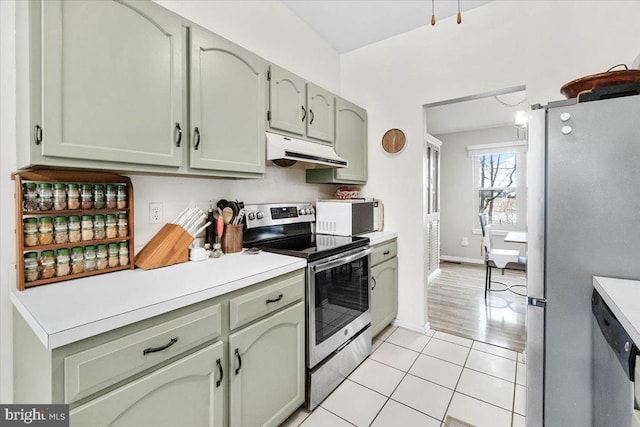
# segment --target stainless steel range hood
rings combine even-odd
[[[282,135],[266,132],[267,143],[267,160],[286,160],[303,162],[321,167],[330,168],[343,168],[348,166],[348,161],[340,157],[332,147]]]

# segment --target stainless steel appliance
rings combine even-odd
[[[334,235],[351,236],[374,231],[374,214],[375,204],[373,201],[357,200],[321,200],[316,203],[317,214],[316,229],[317,233]]]
[[[371,336],[369,239],[355,236],[336,236],[313,234],[312,227],[315,217],[315,209],[308,203],[290,204],[245,205],[247,225],[244,236],[244,246],[257,246],[263,250],[307,259],[306,290],[307,319],[306,326],[306,355],[307,377],[306,404],[309,409],[315,408],[369,355],[371,347]]]
[[[637,188],[640,181],[640,96],[629,96],[576,104],[575,99],[551,103],[547,107],[533,106],[530,115],[528,165],[528,195],[527,348],[527,426],[598,426],[594,413],[595,402],[602,397],[593,391],[593,366],[597,366],[592,349],[592,318],[591,309],[592,275],[640,279],[640,199]]]
[[[638,349],[635,343],[598,292],[594,288],[592,298],[593,324],[592,328],[594,359],[593,371],[594,381],[594,391],[597,397],[594,401],[594,425],[632,427],[634,420],[634,399],[635,395],[634,384]]]

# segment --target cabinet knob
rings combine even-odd
[[[235,371],[236,376],[239,372],[241,368],[242,364],[242,360],[238,348],[236,348],[235,351],[235,355],[238,361],[238,366],[235,370]]]
[[[312,110],[311,109],[309,110],[310,118],[309,124],[311,125],[313,123],[314,119],[314,114]]]
[[[306,118],[306,110],[304,106],[301,106],[302,112],[302,116],[301,121],[304,122]]]
[[[219,387],[221,384],[224,377],[224,373],[220,358],[219,360],[218,358],[216,361],[216,362],[219,372],[220,377],[219,378],[216,382],[216,387]]]

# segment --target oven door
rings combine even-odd
[[[309,264],[307,272],[307,310],[308,314],[307,341],[308,350],[307,355],[307,367],[312,368],[332,353],[337,350],[371,322],[370,306],[370,264],[369,255],[371,251],[368,246],[362,249],[357,249]]]

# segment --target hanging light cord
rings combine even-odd
[[[525,102],[526,100],[526,94],[525,96],[522,100],[516,103],[512,104],[510,104],[499,99],[498,96],[494,95],[493,98],[498,102],[504,106],[507,107],[514,107],[519,105]]]
[[[461,24],[462,20],[460,9],[460,0],[458,0],[458,9],[457,20],[457,24]]]
[[[436,0],[432,0],[432,11],[431,24],[433,27],[436,23],[435,13],[434,6],[434,1]]]

